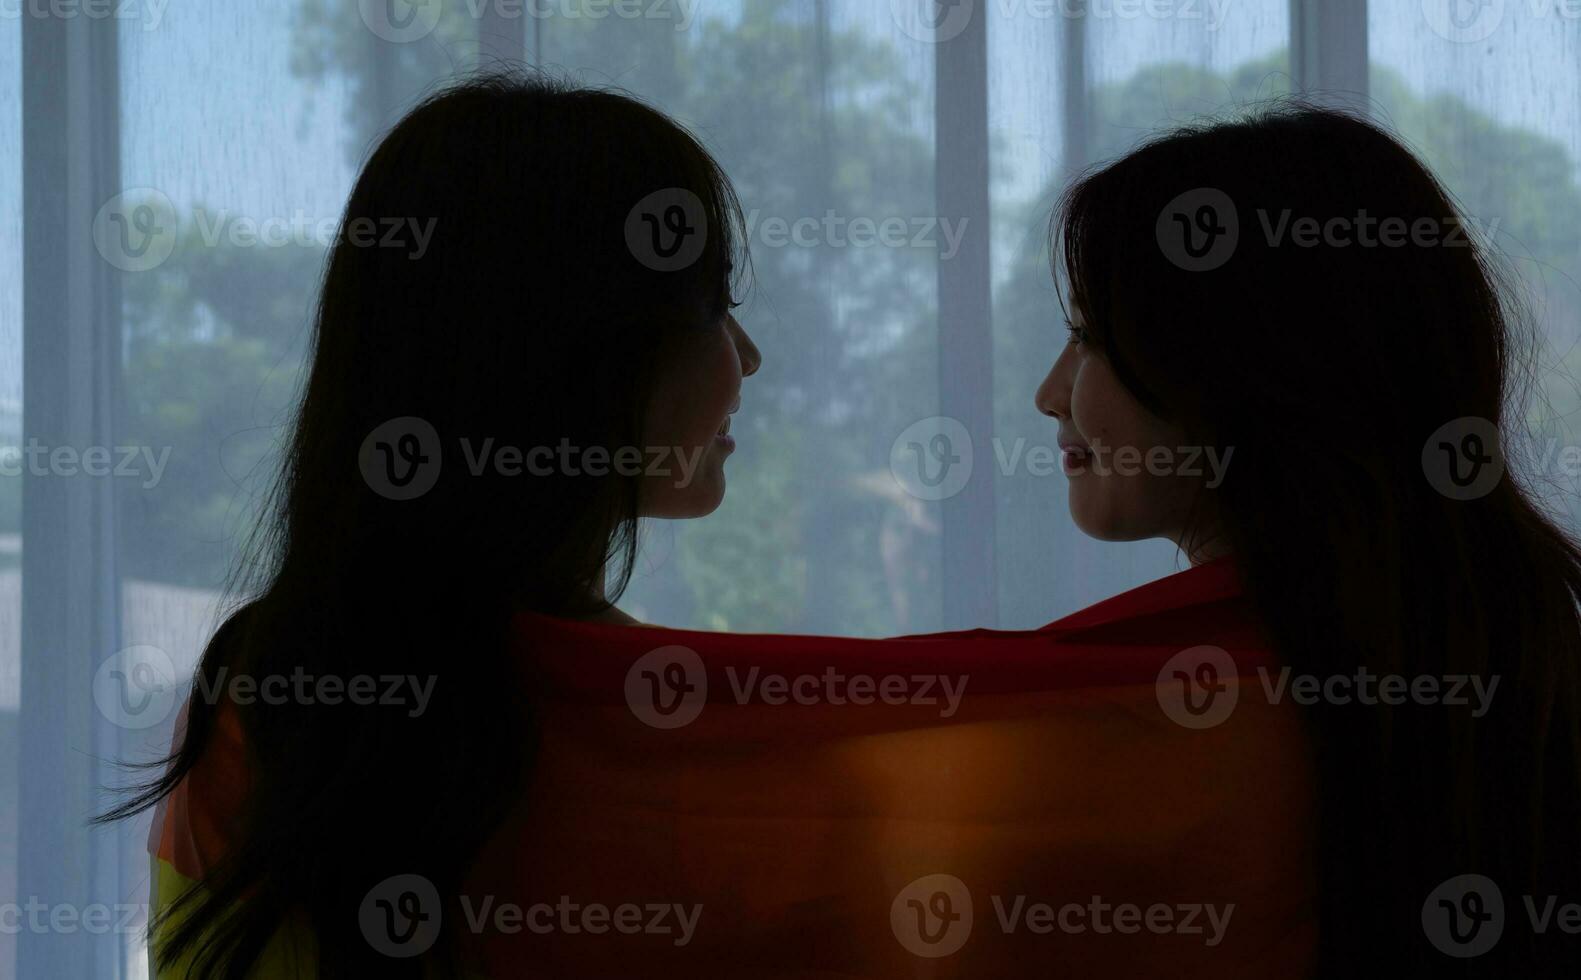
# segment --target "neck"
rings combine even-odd
[[[628,615],[607,601],[605,589],[605,577],[601,569],[589,590],[589,597],[594,604],[607,606],[599,612],[581,617],[584,621],[624,625],[643,625],[640,621]]]
[[[1232,547],[1216,527],[1203,536],[1194,538],[1183,531],[1174,535],[1170,538],[1187,557],[1192,566],[1198,566],[1228,555],[1232,553]]]

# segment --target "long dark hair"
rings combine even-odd
[[[505,467],[474,467],[461,441],[473,447],[640,447],[656,352],[667,335],[718,321],[729,305],[742,224],[739,202],[723,173],[699,143],[662,113],[622,93],[578,88],[519,71],[494,71],[451,86],[420,103],[381,141],[356,181],[323,281],[308,378],[271,505],[248,553],[255,594],[230,616],[202,654],[199,679],[212,687],[226,675],[337,677],[405,675],[434,680],[427,705],[234,704],[247,751],[249,787],[222,858],[170,913],[156,954],[163,965],[191,956],[202,976],[242,977],[287,920],[310,929],[322,976],[415,976],[456,970],[458,945],[449,931],[423,960],[385,959],[358,931],[358,907],[370,888],[398,873],[424,876],[451,909],[474,855],[519,787],[533,752],[529,694],[511,683],[505,632],[514,609],[580,616],[607,608],[629,581],[642,495],[635,476],[515,475]],[[214,738],[218,706],[193,695],[183,738],[159,779],[101,819],[118,819],[156,804],[190,773]],[[632,215],[656,193],[661,216],[703,226],[700,255],[649,254]],[[431,487],[414,486],[411,467],[440,449]]]
[[[1185,426],[1201,444],[1233,448],[1233,460],[1217,490],[1198,489],[1196,542],[1215,536],[1235,554],[1278,653],[1297,674],[1499,677],[1488,713],[1442,704],[1322,704],[1307,708],[1319,779],[1320,974],[1574,976],[1581,972],[1581,946],[1551,923],[1543,936],[1527,925],[1524,897],[1581,900],[1581,553],[1514,471],[1469,493],[1435,477],[1423,454],[1431,436],[1468,447],[1457,428],[1485,423],[1485,461],[1505,463],[1495,429],[1513,436],[1531,380],[1535,331],[1496,254],[1465,227],[1448,194],[1403,144],[1363,118],[1288,100],[1162,135],[1072,184],[1054,215],[1055,274],[1067,281],[1091,340],[1142,405]],[[1455,959],[1434,947],[1422,914],[1430,892],[1453,877],[1485,875],[1503,894],[1503,936],[1485,956]],[[1302,218],[1318,219],[1316,245],[1309,224],[1300,246],[1290,236]],[[1398,221],[1384,245],[1382,219]]]

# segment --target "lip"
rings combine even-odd
[[[737,442],[729,432],[731,417],[740,409],[740,401],[739,396],[727,412],[722,424],[724,431],[715,434],[715,442],[726,451],[734,451]]]
[[[1062,432],[1057,435],[1057,444],[1062,451],[1086,454],[1091,452],[1091,447],[1079,440],[1071,437]]]
[[[1061,452],[1061,463],[1063,472],[1068,476],[1081,474],[1087,472],[1087,464],[1091,457],[1091,450],[1089,446],[1068,438],[1062,437],[1057,440]]]

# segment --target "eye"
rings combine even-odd
[[[1067,330],[1069,337],[1068,342],[1075,345],[1080,346],[1087,344],[1090,340],[1090,336],[1087,330],[1082,327],[1078,327],[1067,320]]]

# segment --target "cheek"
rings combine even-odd
[[[1101,442],[1106,445],[1127,441],[1129,434],[1130,396],[1105,360],[1097,356],[1090,355],[1083,360],[1077,372],[1071,394],[1071,409],[1074,423],[1082,435],[1089,443]]]
[[[647,413],[647,440],[652,445],[679,446],[699,446],[712,438],[730,405],[739,384],[739,364],[722,329],[717,335],[697,336],[672,345],[664,354],[665,369],[656,383]]]
[[[1137,400],[1102,357],[1088,357],[1081,366],[1072,391],[1071,404],[1075,424],[1089,443],[1100,443],[1111,450],[1123,446],[1135,447],[1144,459],[1151,448],[1161,446],[1174,450],[1180,435],[1177,426],[1156,417]]]
[[[721,329],[715,343],[711,346],[706,369],[699,388],[699,402],[707,406],[704,421],[711,431],[717,427],[734,400],[741,387],[740,358],[727,333]]]
[[[721,328],[708,336],[706,344],[693,349],[691,360],[685,410],[689,421],[690,432],[698,441],[711,436],[718,428],[736,395],[740,384],[739,360],[726,332]]]
[[[676,436],[681,435],[685,422],[678,414],[678,410],[684,403],[683,394],[671,378],[655,386],[644,418],[643,439],[645,447],[676,445]]]
[[[1161,445],[1173,451],[1180,441],[1175,426],[1154,417],[1134,398],[1102,358],[1089,357],[1081,366],[1072,390],[1071,407],[1074,423],[1088,443],[1104,451],[1101,465],[1072,482],[1070,502],[1074,519],[1085,532],[1106,540],[1134,540],[1158,535],[1174,520],[1179,498],[1175,482],[1148,470],[1148,452]],[[1115,456],[1120,447],[1131,447],[1134,453],[1123,462]]]

